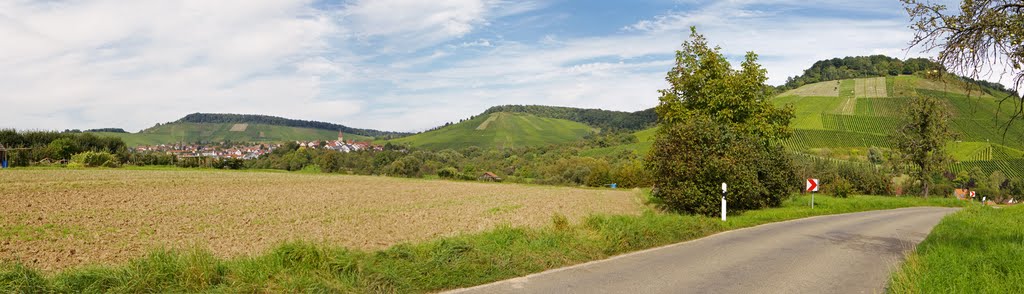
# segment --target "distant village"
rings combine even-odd
[[[178,143],[174,144],[148,145],[137,146],[133,150],[137,152],[155,152],[173,155],[179,159],[186,158],[199,157],[250,160],[272,152],[284,145],[279,143],[251,143],[247,145],[234,145],[230,147],[225,147],[225,142],[217,144],[186,144]],[[345,141],[342,132],[339,132],[337,140],[331,140],[295,141],[299,148],[324,149],[346,153],[358,151],[383,151],[383,146],[373,144],[369,142],[355,142],[351,140]]]

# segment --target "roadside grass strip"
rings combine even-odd
[[[101,265],[72,269],[50,274],[14,262],[0,263],[0,292],[120,293],[129,292],[337,292],[384,293],[429,292],[477,285],[609,257],[620,254],[694,239],[729,230],[780,221],[822,215],[917,206],[958,206],[964,203],[954,199],[868,196],[856,196],[845,199],[817,195],[815,210],[807,207],[810,196],[801,195],[784,202],[782,207],[732,214],[726,223],[712,217],[664,213],[651,210],[639,215],[594,215],[574,224],[562,215],[553,215],[550,225],[537,229],[503,226],[486,232],[448,237],[426,242],[401,244],[379,251],[364,251],[302,241],[286,242],[263,254],[226,259],[201,248],[185,251],[158,250],[122,265]]]
[[[908,258],[901,268],[891,276],[889,292],[894,293],[1024,293],[1024,206],[1018,205],[1011,207],[1002,207],[998,208],[979,206],[970,207],[944,218]]]

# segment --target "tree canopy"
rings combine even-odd
[[[781,89],[793,89],[808,84],[826,81],[856,78],[885,76],[905,74],[912,74],[919,71],[941,68],[941,65],[924,58],[911,58],[904,61],[899,59],[881,55],[872,55],[829,59],[817,61],[800,76],[789,77]]]
[[[659,104],[655,109],[658,116],[658,128],[653,146],[646,163],[654,176],[655,186],[654,196],[671,210],[702,214],[715,214],[717,209],[720,182],[727,182],[731,188],[727,197],[731,209],[744,210],[780,205],[783,198],[796,186],[792,164],[779,142],[790,135],[788,124],[793,115],[792,108],[778,109],[769,102],[771,88],[766,85],[766,72],[757,62],[757,55],[750,51],[738,70],[734,69],[717,47],[711,48],[704,37],[691,28],[691,37],[676,54],[676,64],[668,73],[666,79],[671,87],[662,90]]]
[[[949,111],[948,107],[936,98],[921,95],[913,98],[904,112],[905,122],[891,138],[898,153],[897,161],[912,165],[911,174],[913,178],[921,183],[923,196],[927,197],[929,193],[929,188],[933,178],[950,160],[945,151],[945,145],[954,139],[954,134],[949,125],[952,116]]]

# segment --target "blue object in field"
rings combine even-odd
[[[612,183],[611,185],[610,183],[610,187],[613,189],[616,189],[617,188],[617,184],[616,183]]]
[[[3,160],[2,163],[1,165],[0,163],[0,168],[7,168],[8,166],[7,160]]]

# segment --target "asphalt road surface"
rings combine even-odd
[[[816,217],[764,225],[717,234],[704,238],[527,276],[480,286],[452,291],[456,293],[883,293],[891,271],[901,262],[905,254],[923,240],[942,217],[957,210],[953,208],[920,207]]]

